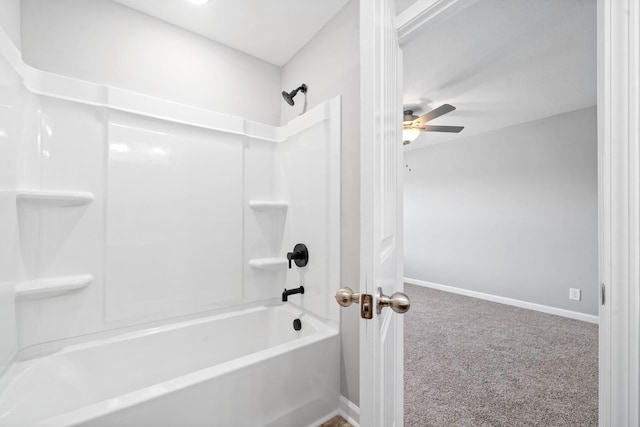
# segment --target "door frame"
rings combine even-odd
[[[599,279],[602,289],[599,316],[599,426],[635,426],[640,424],[639,404],[640,398],[640,130],[640,3],[636,0],[597,0],[598,168],[598,235]],[[443,17],[472,4],[477,0],[418,0],[396,18],[395,24],[398,31],[401,46],[406,45],[421,27],[437,17]]]
[[[635,426],[639,425],[640,351],[639,345],[640,321],[640,230],[639,211],[640,180],[639,147],[640,110],[638,103],[640,95],[639,77],[640,73],[640,6],[636,0],[598,0],[598,102],[599,268],[600,283],[605,286],[605,300],[600,306],[600,390],[600,426]]]

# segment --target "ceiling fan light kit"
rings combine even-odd
[[[419,136],[421,131],[417,129],[407,128],[403,128],[403,144],[406,145],[410,144],[412,142]]]
[[[449,104],[443,104],[443,105],[421,116],[414,115],[412,110],[405,110],[403,120],[403,144],[407,145],[414,141],[419,136],[420,132],[440,132],[457,133],[461,132],[464,128],[463,126],[438,126],[426,125],[426,123],[434,119],[450,112],[456,109],[455,107]]]

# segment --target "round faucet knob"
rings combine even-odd
[[[307,247],[303,243],[299,243],[295,245],[293,252],[287,253],[288,267],[291,269],[292,265],[291,261],[293,260],[298,267],[303,267],[307,265],[309,259],[309,255]]]

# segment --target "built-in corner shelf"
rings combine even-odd
[[[285,215],[289,205],[287,201],[276,201],[252,200],[249,203],[249,207],[255,212],[272,212],[277,213],[282,212],[282,214],[277,214],[277,218],[281,215]],[[277,258],[257,258],[249,260],[249,265],[253,268],[263,270],[277,271],[286,268],[288,261],[286,258]]]
[[[267,270],[279,270],[286,267],[288,264],[288,260],[285,258],[261,258],[257,259],[252,259],[249,261],[249,265],[254,268],[258,269]]]
[[[79,206],[91,203],[94,199],[94,195],[89,192],[67,191],[44,190],[24,189],[18,189],[16,192],[16,196],[18,201],[45,206],[58,207]]]
[[[33,299],[48,298],[71,292],[78,291],[89,285],[93,280],[93,275],[85,274],[87,275],[65,276],[38,279],[23,282],[17,285],[15,291],[15,297],[18,299]]]
[[[249,206],[255,211],[272,211],[287,210],[288,206],[288,202],[282,201],[267,201],[253,200],[249,202]]]

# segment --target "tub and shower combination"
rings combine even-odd
[[[99,426],[315,426],[338,413],[340,393],[340,315],[332,295],[340,281],[340,98],[329,100],[278,127],[30,67],[0,27],[0,135],[6,141],[0,154],[12,181],[0,173],[0,216],[10,244],[0,247],[0,271],[8,265],[20,266],[9,279],[0,275],[0,426]],[[309,247],[309,265],[288,267],[286,255],[299,242]],[[152,31],[174,33],[169,26],[137,17],[131,21]],[[116,10],[113,15],[134,14],[111,2],[95,2],[96,6]],[[305,293],[291,295],[288,302],[281,301],[282,290],[304,286]],[[245,55],[233,60],[253,64]]]
[[[313,316],[284,305],[250,307],[240,311],[180,322],[68,346],[49,355],[15,363],[4,376],[0,385],[0,425],[14,426],[35,425],[49,426],[88,425],[177,426],[181,425],[260,426],[302,426],[321,420],[337,408],[338,377],[329,374],[338,370],[338,359],[326,356],[339,353],[339,339],[336,327]],[[302,321],[302,329],[296,332],[291,323],[299,317]]]

